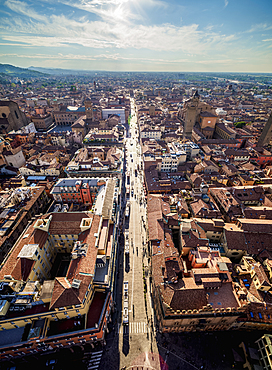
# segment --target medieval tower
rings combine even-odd
[[[86,120],[92,121],[94,120],[93,109],[93,105],[91,101],[92,100],[85,100],[84,105],[85,103],[85,110],[86,116]]]
[[[198,108],[199,100],[199,95],[197,91],[196,91],[192,97],[185,102],[185,121],[183,131],[183,138],[190,139],[191,139],[192,133],[193,128],[196,121],[197,112]]]
[[[265,125],[258,141],[257,144],[258,147],[261,147],[265,145],[269,144],[270,140],[272,136],[272,113],[271,113],[268,119],[268,120]]]

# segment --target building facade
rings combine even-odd
[[[19,358],[30,353],[38,353],[45,350],[80,345],[89,342],[92,346],[98,342],[105,343],[105,337],[112,307],[112,277],[114,267],[115,245],[115,216],[112,210],[113,198],[110,203],[105,204],[100,214],[80,213],[56,213],[48,214],[37,220],[28,228],[7,259],[0,269],[0,292],[1,300],[0,323],[0,359]],[[12,342],[8,339],[11,332],[13,337]]]
[[[10,131],[15,130],[15,131],[19,130],[22,126],[26,126],[28,123],[28,121],[24,113],[20,110],[18,105],[16,102],[10,101],[0,101],[0,133],[7,133]]]

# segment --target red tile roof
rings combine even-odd
[[[19,258],[17,261],[17,262],[13,269],[11,274],[13,278],[17,280],[21,280],[26,281],[36,261],[34,260],[29,259],[25,258]]]
[[[99,228],[101,216],[87,213],[82,213],[78,212],[72,213],[67,212],[65,213],[53,213],[48,232],[52,235],[56,234],[60,235],[69,234],[74,234],[79,235],[78,240],[88,245],[86,255],[71,261],[67,272],[66,277],[57,277],[55,280],[50,308],[63,307],[69,305],[73,305],[81,303],[85,296],[89,285],[93,278],[95,268],[97,252],[96,242],[96,238],[95,234],[99,232]],[[26,279],[35,262],[24,258],[18,259],[18,255],[25,244],[38,244],[42,249],[48,237],[47,232],[34,228],[33,223],[25,233],[26,238],[21,239],[8,258],[0,272],[0,279],[7,275],[12,275],[15,279],[22,280]],[[87,218],[92,219],[91,228],[81,233],[80,224],[83,218]],[[80,285],[78,289],[70,287],[74,279],[81,280]],[[45,219],[50,219],[48,214],[41,217]]]

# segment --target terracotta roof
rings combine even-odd
[[[205,117],[217,117],[217,115],[207,111],[204,111],[200,113],[200,116]]]
[[[149,234],[149,238],[151,241],[154,240],[160,240],[164,239],[162,220],[162,216],[161,203],[160,198],[156,196],[148,195],[147,200],[148,223]]]
[[[246,207],[243,211],[244,214],[247,219],[263,219],[272,220],[272,207],[270,208],[261,206],[259,207]]]
[[[208,201],[208,203],[204,202],[201,198],[197,200],[190,203],[190,206],[195,217],[216,218],[222,217],[221,213],[215,203],[214,202],[212,206]]]
[[[169,304],[172,309],[177,310],[200,309],[207,305],[207,299],[205,290],[203,288],[199,288],[196,286],[192,289],[193,288],[176,289],[172,289],[168,287],[163,291],[163,295],[165,302]]]
[[[24,258],[18,258],[17,262],[12,271],[12,277],[16,280],[21,280],[26,281],[36,261],[30,259]]]
[[[57,277],[55,280],[50,308],[63,307],[63,306],[79,304],[83,301],[88,287],[93,278],[95,269],[97,253],[96,242],[96,235],[99,231],[101,216],[82,212],[78,212],[72,213],[67,212],[63,213],[53,213],[49,228],[49,233],[52,235],[74,234],[79,235],[78,240],[87,244],[86,256],[71,260],[66,277]],[[28,237],[21,239],[5,263],[0,272],[0,279],[7,275],[11,275],[16,279],[25,281],[35,262],[24,258],[18,259],[16,258],[25,244],[38,244],[42,249],[48,237],[47,232],[34,228],[32,223],[30,228],[25,233]],[[80,224],[83,218],[88,218],[92,221],[91,228],[81,233]],[[78,289],[71,286],[74,279],[80,280],[80,284]],[[41,218],[48,219],[50,215],[49,213]]]
[[[62,307],[79,304],[83,302],[79,299],[79,290],[71,287],[71,285],[69,281],[64,277],[57,277],[55,280],[52,296],[50,304],[50,309],[52,309]]]

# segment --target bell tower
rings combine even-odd
[[[94,120],[93,111],[93,105],[91,101],[92,100],[85,100],[84,105],[85,103],[85,107],[86,119],[89,120],[93,121]]]
[[[199,95],[197,91],[196,91],[192,97],[185,102],[185,121],[183,131],[183,138],[191,139],[192,133],[193,128],[196,121],[197,111],[198,106],[199,102]]]
[[[263,129],[259,139],[257,143],[258,148],[259,147],[263,147],[261,146],[265,145],[269,144],[270,141],[272,136],[272,113],[271,113]]]

